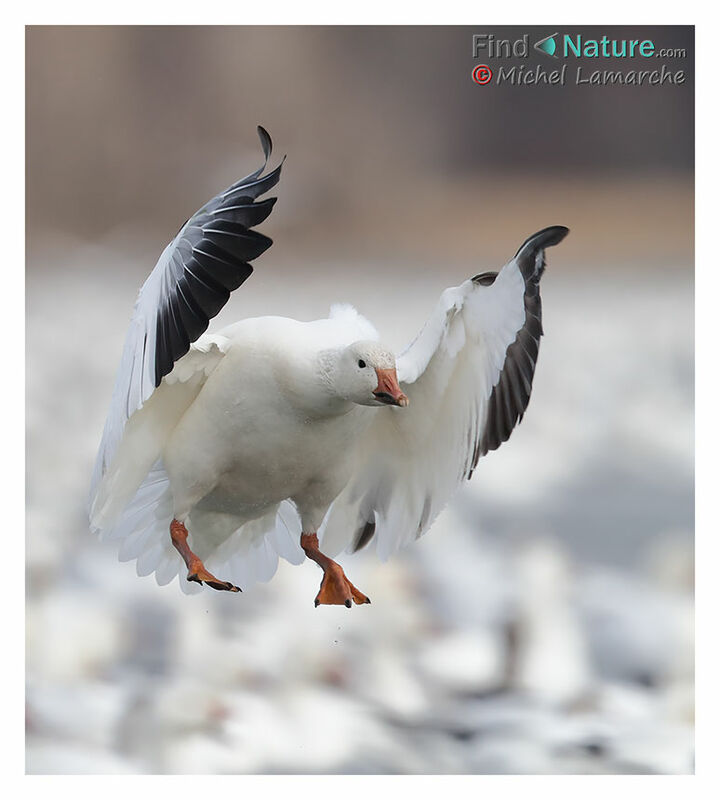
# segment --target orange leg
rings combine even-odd
[[[334,561],[320,552],[317,534],[301,534],[301,545],[308,558],[312,559],[323,569],[324,573],[319,592],[315,599],[315,606],[322,604],[346,605],[350,609],[353,601],[357,604],[371,603],[369,598],[355,588],[346,577],[342,568]]]
[[[170,526],[171,539],[173,544],[183,558],[188,569],[187,580],[206,584],[214,589],[240,593],[241,589],[228,582],[218,580],[215,576],[206,569],[201,559],[196,556],[190,548],[187,541],[188,533],[184,524],[174,519]]]

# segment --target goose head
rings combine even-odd
[[[395,357],[391,350],[376,341],[358,341],[337,351],[330,377],[331,384],[335,392],[344,399],[365,406],[377,406],[390,405],[404,407],[409,404],[409,400],[399,386],[396,369]]]

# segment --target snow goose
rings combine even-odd
[[[161,256],[137,298],[95,467],[90,496],[90,526],[108,539],[121,540],[120,559],[136,559],[138,575],[154,573],[159,584],[169,583],[186,564],[185,592],[205,584],[217,590],[239,591],[238,584],[271,579],[281,555],[294,564],[309,556],[325,573],[314,604],[370,603],[332,558],[347,547],[355,551],[374,539],[381,559],[425,533],[460,482],[471,477],[480,457],[507,440],[527,408],[542,329],[539,281],[545,267],[544,250],[565,238],[566,227],[552,226],[532,235],[499,272],[485,272],[445,291],[422,331],[398,358],[381,342],[373,325],[350,306],[333,306],[329,318],[305,323],[281,317],[247,318],[214,334],[204,334],[208,324],[253,270],[249,264],[273,243],[254,229],[271,213],[275,199],[257,200],[279,181],[282,164],[264,175],[273,146],[268,133],[258,128],[266,163],[210,201],[185,223]]]

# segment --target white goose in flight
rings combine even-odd
[[[545,266],[544,249],[560,242],[569,231],[563,226],[548,227],[531,236],[499,272],[485,272],[445,291],[419,335],[398,358],[382,343],[373,325],[350,306],[333,306],[329,318],[308,322],[278,317],[247,318],[214,334],[204,334],[209,322],[253,271],[250,263],[273,243],[253,229],[269,216],[276,199],[257,200],[279,181],[282,164],[264,175],[273,146],[265,129],[258,129],[266,160],[262,167],[211,200],[186,222],[166,249],[138,294],[94,471],[90,501],[91,527],[108,539],[121,540],[120,560],[136,559],[138,575],[154,573],[159,584],[169,583],[186,566],[185,592],[199,590],[202,583],[219,590],[239,591],[238,586],[273,577],[280,556],[299,564],[307,555],[325,572],[314,604],[370,603],[331,558],[346,547],[356,551],[374,539],[381,559],[425,533],[461,482],[471,477],[480,457],[507,440],[528,406],[542,328],[539,283]]]

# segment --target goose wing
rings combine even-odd
[[[333,555],[348,545],[357,551],[375,537],[379,556],[384,559],[399,547],[423,535],[461,482],[471,477],[480,457],[503,444],[523,417],[529,402],[542,329],[539,283],[545,267],[545,248],[558,244],[569,233],[566,227],[554,226],[538,232],[525,241],[516,254],[498,273],[486,272],[444,291],[425,327],[397,361],[399,383],[411,401],[407,409],[390,408],[377,413],[351,481],[336,500],[321,531],[324,550]]]
[[[270,172],[265,172],[272,150],[271,137],[261,126],[257,128],[265,159],[261,167],[213,198],[188,219],[162,253],[155,267],[139,292],[128,331],[92,479],[90,501],[92,505],[101,480],[108,470],[119,447],[127,421],[148,399],[203,332],[229,299],[230,293],[244,282],[254,270],[250,263],[271,246],[272,240],[253,229],[264,221],[272,211],[276,198],[257,200],[279,182],[282,163]]]

